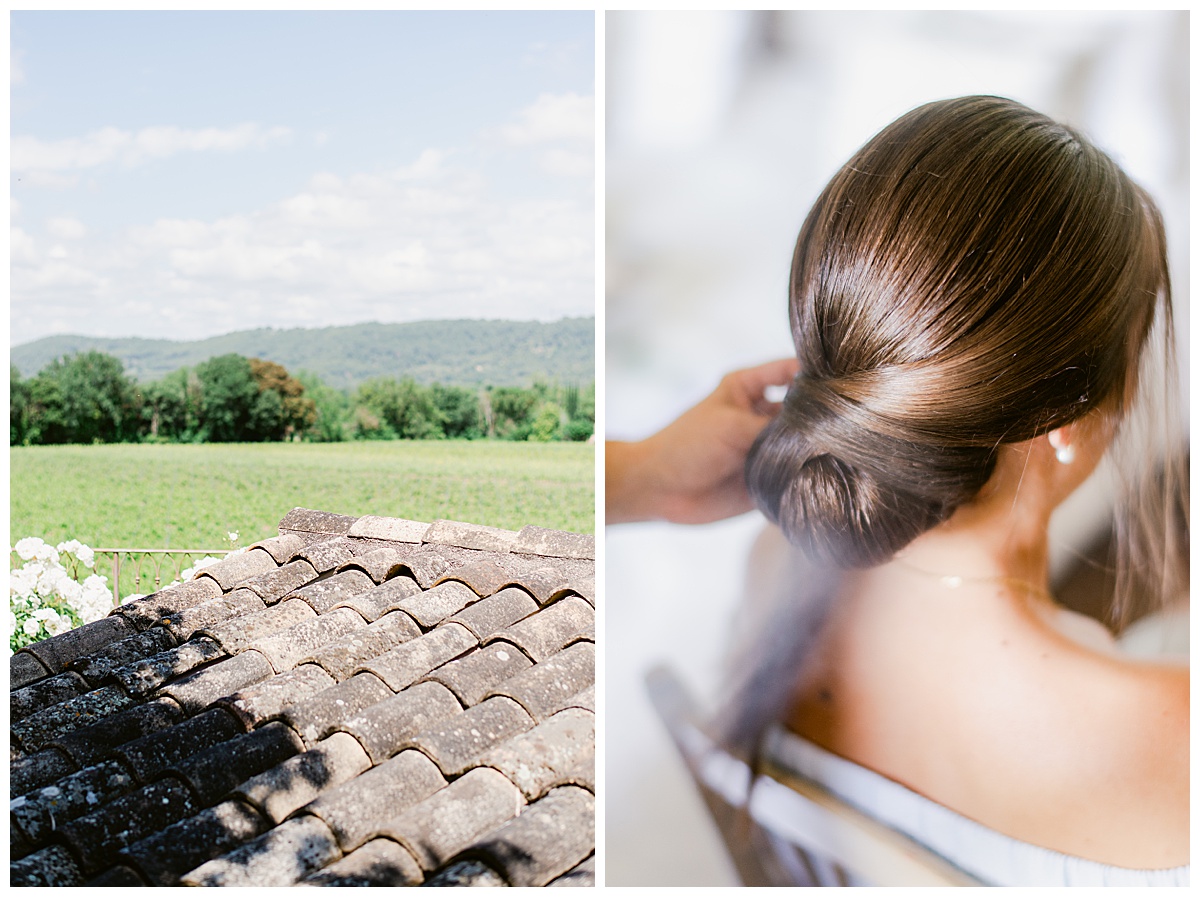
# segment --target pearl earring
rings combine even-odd
[[[1072,445],[1068,444],[1055,449],[1055,455],[1060,464],[1068,465],[1072,463],[1075,457],[1075,450]]]

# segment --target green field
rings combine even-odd
[[[319,444],[35,446],[10,448],[10,546],[23,536],[38,536],[53,544],[73,538],[95,548],[222,548],[227,531],[238,532],[240,546],[276,534],[279,520],[297,506],[356,516],[375,514],[427,521],[444,518],[517,530],[527,524],[586,533],[594,532],[594,453],[592,444],[482,441],[415,442],[391,441]]]

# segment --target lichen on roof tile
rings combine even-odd
[[[576,596],[569,596],[554,603],[535,615],[527,617],[496,633],[495,637],[514,643],[536,661],[541,661],[581,638],[594,623],[594,610],[588,603]]]
[[[480,702],[493,686],[532,666],[532,661],[512,644],[504,642],[496,642],[443,665],[431,671],[426,678],[446,685],[466,708]]]
[[[379,838],[367,843],[357,850],[305,880],[300,884],[316,886],[361,886],[404,887],[422,884],[423,872],[411,853],[399,844],[387,838]]]
[[[235,886],[278,887],[291,885],[341,856],[331,832],[320,820],[308,815],[287,821],[226,855],[209,861],[181,877],[181,883],[193,886]]]
[[[481,642],[487,637],[533,614],[538,610],[538,606],[525,590],[515,587],[509,587],[466,607],[451,617],[451,621],[465,625]]]
[[[421,732],[409,740],[406,745],[420,750],[432,759],[446,777],[459,776],[472,766],[474,760],[491,747],[533,727],[534,721],[520,705],[506,697],[494,697]],[[434,683],[425,683],[429,687],[444,688]]]
[[[279,524],[281,534],[291,531],[337,535],[343,535],[349,532],[357,518],[353,517],[297,507],[288,512]]]
[[[193,640],[203,637],[209,638],[220,646],[226,653],[235,654],[245,650],[254,642],[316,618],[317,614],[308,604],[300,600],[288,599],[266,608],[201,628],[193,635]]]
[[[437,682],[424,682],[413,686],[398,694],[360,710],[353,716],[340,723],[340,730],[354,736],[367,752],[373,764],[379,764],[396,754],[415,736],[438,724],[462,715],[463,710],[451,691]]]
[[[338,732],[313,744],[310,749],[250,778],[238,787],[233,793],[255,807],[275,825],[280,823],[298,809],[316,799],[320,794],[354,778],[371,767],[371,760],[356,739],[345,732]]]
[[[366,629],[367,623],[353,609],[341,608],[321,615],[286,629],[258,639],[251,643],[249,650],[259,652],[270,661],[276,673],[284,672],[291,669],[315,651],[353,631]]]
[[[494,767],[521,789],[527,800],[536,801],[555,786],[571,783],[577,784],[577,769],[594,762],[595,715],[578,709],[569,709],[557,713],[535,727],[491,748],[478,758],[478,764]]]
[[[382,654],[403,643],[421,635],[421,630],[408,615],[394,610],[363,628],[355,628],[342,638],[326,643],[304,658],[299,662],[318,664],[339,682],[347,678],[365,661]],[[357,611],[348,610],[351,614]]]
[[[283,565],[292,559],[307,544],[305,540],[296,534],[289,534],[275,536],[256,542],[248,547],[252,549],[257,548],[268,552],[278,565]]]
[[[239,587],[249,589],[259,596],[267,605],[273,604],[281,598],[317,579],[318,573],[310,563],[302,558],[284,564],[277,569],[255,575],[239,582]]]
[[[531,554],[548,557],[595,560],[595,536],[551,530],[531,525],[527,525],[521,529],[512,552],[522,554]]]
[[[580,642],[569,647],[493,688],[489,694],[510,697],[520,703],[538,722],[571,705],[574,696],[594,684],[595,645],[589,642]]]
[[[361,669],[376,675],[394,691],[399,691],[415,682],[436,667],[465,653],[477,645],[477,641],[468,629],[458,624],[448,623],[409,641],[363,664]]]
[[[366,515],[359,518],[347,532],[352,537],[367,538],[406,543],[421,543],[430,525],[426,523],[401,519]]]
[[[335,569],[351,560],[355,557],[352,544],[349,540],[343,537],[335,537],[323,541],[311,543],[297,554],[297,558],[307,561],[320,575]]]
[[[517,533],[493,527],[459,522],[450,520],[436,520],[429,528],[424,536],[424,542],[507,554],[517,542]]]
[[[215,579],[205,577],[165,588],[148,596],[125,603],[114,609],[111,616],[119,616],[129,620],[139,629],[145,629],[157,623],[166,616],[209,601],[221,596],[223,590]]]

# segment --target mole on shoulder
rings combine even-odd
[[[823,703],[828,703],[832,702],[833,696],[832,692],[828,687],[823,687],[818,690],[818,698]]]

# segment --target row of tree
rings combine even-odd
[[[296,440],[328,442],[358,439],[392,439],[493,438],[544,441],[587,440],[594,430],[594,382],[585,389],[536,382],[531,388],[502,387],[474,389],[436,384],[424,386],[408,378],[375,377],[353,391],[330,388],[314,375],[302,372],[295,378],[280,364],[234,354],[215,357],[192,368],[182,368],[144,387],[126,375],[119,358],[93,351],[55,360],[34,377],[24,381],[15,367],[10,368],[10,445],[112,442],[242,442]]]

